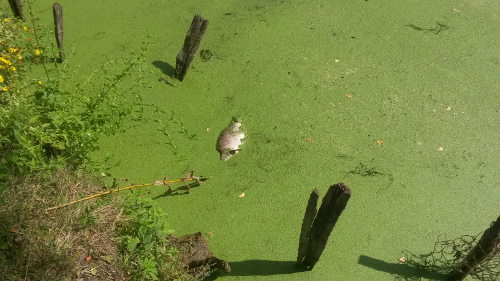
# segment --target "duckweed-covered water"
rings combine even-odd
[[[186,195],[182,186],[172,196],[159,187],[152,187],[150,196],[167,212],[169,223],[178,236],[202,231],[214,255],[230,262],[233,272],[210,277],[222,280],[386,280],[419,273],[406,267],[402,270],[396,266],[404,250],[419,254],[430,252],[439,233],[451,238],[482,232],[498,215],[500,192],[498,140],[500,136],[499,92],[500,52],[499,46],[500,2],[484,0],[462,1],[320,1],[233,1],[229,0],[207,1],[63,1],[65,50],[72,50],[73,65],[78,65],[82,74],[100,66],[106,57],[125,57],[131,50],[138,50],[149,32],[152,46],[147,58],[151,71],[143,76],[150,87],[140,91],[144,103],[153,104],[167,112],[151,114],[150,119],[121,134],[103,140],[95,158],[102,159],[110,152],[118,165],[109,171],[117,178],[126,178],[135,183],[149,183],[162,178],[177,179],[194,170],[196,175],[211,176],[209,180]],[[310,192],[317,187],[322,197],[331,184],[345,181],[352,190],[352,196],[333,232],[324,253],[313,271],[296,273],[294,267],[302,218]],[[182,84],[171,79],[175,61],[193,17],[197,12],[211,21],[199,50],[209,50],[212,58],[205,61],[197,56]],[[241,152],[224,163],[216,149],[217,138],[234,116],[241,116],[245,132],[245,140]],[[51,22],[52,2],[39,0],[34,4],[42,21]],[[377,270],[362,264],[363,257],[377,260]],[[8,7],[7,1],[3,0],[1,8]],[[174,87],[163,80],[173,81]]]

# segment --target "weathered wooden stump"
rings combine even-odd
[[[63,27],[63,21],[62,6],[56,2],[56,3],[53,4],[53,13],[55,28],[55,35],[57,44],[59,51],[59,62],[60,62],[64,61],[65,57],[65,53],[63,50],[63,34],[64,36]]]
[[[309,240],[310,231],[315,217],[317,213],[317,204],[319,197],[319,192],[316,188],[310,195],[310,196],[304,217],[299,240],[299,244],[297,262],[299,265],[302,263],[306,253]]]
[[[229,273],[231,269],[228,263],[213,256],[212,252],[209,251],[207,243],[205,239],[200,232],[194,234],[176,238],[172,233],[169,239],[168,239],[170,246],[174,247],[179,251],[178,255],[179,259],[183,265],[195,274],[202,274],[208,272],[216,268],[220,268]]]
[[[329,237],[338,219],[345,208],[351,195],[351,191],[345,183],[339,183],[331,186],[322,201],[322,203],[311,227],[308,235],[307,234],[308,225],[310,222],[310,218],[315,211],[316,207],[314,203],[315,199],[317,202],[317,196],[314,191],[311,195],[310,198],[303,224],[301,236],[299,244],[299,252],[297,260],[298,264],[302,264],[307,268],[311,270],[318,261],[322,253],[326,246]],[[304,249],[305,240],[304,236],[309,236],[306,249]]]
[[[492,223],[490,227],[485,231],[476,245],[468,254],[465,258],[462,263],[450,273],[450,278],[453,280],[462,280],[469,274],[474,271],[477,267],[491,259],[494,255],[498,255],[500,252],[500,217],[498,217],[497,220]]]
[[[24,16],[21,0],[9,0],[9,2],[10,6],[15,18],[16,18],[25,22],[26,21]]]
[[[181,81],[183,81],[184,78],[199,46],[206,30],[208,26],[209,21],[197,14],[193,19],[190,27],[185,39],[184,44],[181,50],[177,55],[176,60],[175,77]]]

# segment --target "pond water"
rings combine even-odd
[[[446,234],[450,238],[481,233],[498,215],[499,190],[500,86],[500,51],[499,47],[500,2],[484,0],[462,1],[387,1],[363,0],[237,1],[229,0],[207,1],[76,1],[62,0],[66,50],[73,50],[73,64],[81,66],[82,72],[101,65],[106,57],[124,57],[132,50],[138,50],[149,32],[152,46],[146,60],[152,70],[143,76],[150,87],[139,92],[145,103],[156,105],[167,113],[150,113],[151,120],[135,126],[126,132],[103,140],[95,158],[101,159],[110,152],[120,164],[110,170],[114,177],[126,178],[135,183],[149,183],[162,178],[177,179],[194,170],[195,175],[211,176],[202,186],[192,188],[188,195],[180,184],[172,196],[159,187],[151,187],[151,195],[167,213],[169,225],[178,236],[202,231],[214,255],[229,262],[234,270],[229,274],[217,274],[213,279],[232,280],[388,280],[422,274],[411,268],[398,265],[403,250],[422,255],[431,251],[439,234]],[[330,185],[345,181],[352,191],[352,197],[332,233],[326,249],[313,271],[296,273],[294,268],[302,219],[312,189],[319,189],[321,199]],[[195,58],[183,82],[171,80],[176,57],[195,13],[211,21],[199,49],[211,54],[211,59]],[[221,161],[216,147],[218,135],[231,122],[233,115],[241,118],[246,137],[240,152],[227,161]],[[38,0],[35,5],[42,21],[51,22],[52,1]]]

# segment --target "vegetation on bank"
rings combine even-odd
[[[96,149],[99,137],[113,134],[124,129],[124,123],[140,120],[143,106],[136,91],[144,86],[141,77],[148,46],[146,41],[139,53],[120,61],[108,60],[77,85],[70,84],[75,74],[71,66],[71,55],[62,63],[57,62],[58,51],[51,39],[55,37],[51,28],[43,29],[33,20],[29,23],[10,18],[4,14],[0,14],[0,257],[0,280],[183,280],[194,279],[178,261],[176,250],[168,246],[168,236],[172,231],[168,229],[162,211],[149,199],[136,191],[124,198],[117,196],[104,196],[95,201],[91,200],[49,212],[47,208],[117,187],[117,180],[110,185],[92,175],[104,164],[92,162],[88,154]],[[43,69],[43,78],[30,78],[31,68]],[[32,19],[36,18],[28,0],[27,7]]]

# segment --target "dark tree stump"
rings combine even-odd
[[[15,18],[16,18],[23,21],[24,22],[26,21],[24,16],[21,0],[9,0],[9,2],[10,6]]]
[[[65,53],[63,50],[63,34],[64,36],[63,27],[63,20],[62,7],[59,3],[54,3],[53,6],[53,12],[55,28],[55,34],[57,45],[59,50],[60,62],[64,61],[65,57]]]
[[[193,271],[194,274],[202,274],[206,272],[210,272],[212,269],[219,268],[223,269],[227,274],[231,269],[228,263],[213,256],[212,252],[210,252],[206,241],[200,232],[198,233],[177,238],[171,234],[170,238],[168,239],[170,246],[174,247],[179,251],[178,256],[183,265]]]
[[[351,195],[351,191],[345,183],[337,183],[339,184],[332,185],[323,199],[319,210],[311,228],[307,250],[303,263],[307,268],[312,269],[319,259],[327,243],[329,237],[339,217],[345,208]]]
[[[299,240],[299,246],[298,251],[297,264],[300,265],[304,259],[309,241],[309,237],[311,228],[315,217],[317,212],[317,204],[319,196],[319,192],[316,188],[310,195],[310,196],[304,217]]]
[[[455,269],[450,273],[451,280],[462,280],[469,274],[478,266],[492,258],[494,255],[499,253],[500,243],[500,217],[498,217],[497,220],[492,223],[490,227],[485,231],[476,245],[465,258],[463,262]]]
[[[184,44],[181,50],[178,54],[176,60],[175,77],[181,81],[183,81],[184,78],[199,46],[206,30],[208,26],[209,21],[197,14],[194,18],[185,39]]]

